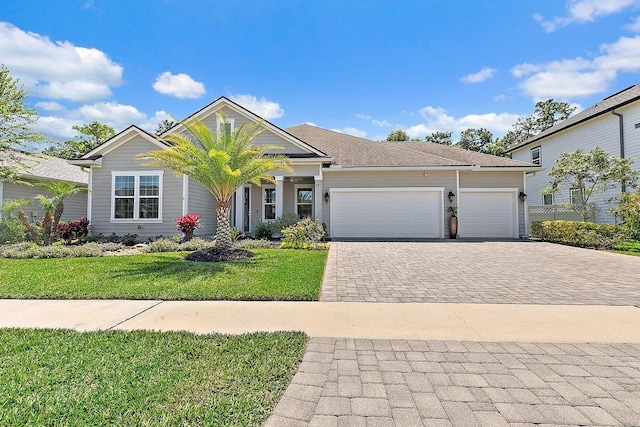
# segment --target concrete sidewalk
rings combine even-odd
[[[184,330],[200,333],[216,332],[233,334],[258,331],[297,330],[305,332],[312,337],[379,339],[458,340],[515,342],[576,343],[640,343],[640,309],[632,306],[522,305],[474,304],[427,304],[295,302],[192,301],[67,300],[0,300],[0,327],[67,328],[84,331],[113,329]]]

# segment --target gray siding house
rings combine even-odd
[[[44,181],[50,180],[57,181],[68,181],[84,187],[88,186],[89,171],[70,164],[65,160],[58,158],[39,154],[32,156],[23,155],[23,161],[24,167],[21,173],[20,179],[27,184],[4,182],[0,181],[0,206],[4,200],[25,198],[32,203],[23,209],[32,220],[41,220],[44,214],[40,205],[35,196],[40,194],[47,195],[46,189],[38,185]],[[87,192],[67,197],[64,202],[65,207],[62,218],[63,221],[76,220],[87,216]],[[2,217],[2,212],[0,212],[0,220]]]
[[[293,164],[294,172],[273,171],[275,183],[258,186],[247,184],[237,189],[233,202],[232,222],[239,230],[250,233],[257,221],[269,221],[287,213],[309,216],[326,225],[330,237],[335,239],[386,238],[444,238],[447,227],[447,207],[458,206],[459,236],[465,238],[518,238],[527,234],[525,200],[520,195],[527,192],[525,175],[540,168],[532,164],[429,143],[380,143],[308,125],[282,129],[264,120],[265,130],[253,143],[281,146],[279,153],[287,155]],[[175,234],[175,220],[185,213],[202,213],[200,235],[213,235],[215,231],[215,201],[208,191],[186,176],[176,176],[172,171],[145,167],[135,158],[136,154],[166,147],[166,143],[136,127],[131,126],[72,163],[89,169],[88,215],[94,232],[134,233],[144,237]],[[233,127],[249,122],[260,122],[262,118],[222,96],[187,119],[197,118],[214,130],[219,129],[215,113],[224,112]],[[166,133],[184,131],[181,124]]]
[[[514,160],[534,163],[544,170],[533,172],[527,177],[528,201],[532,208],[542,213],[539,219],[549,219],[549,213],[560,205],[571,203],[571,188],[563,188],[553,195],[543,195],[543,190],[551,184],[548,173],[561,153],[581,149],[586,152],[598,146],[610,154],[621,157],[634,159],[634,168],[640,170],[640,83],[609,96],[593,106],[561,122],[508,151]],[[612,223],[616,220],[609,210],[612,206],[611,198],[622,191],[621,185],[615,189],[592,197],[591,201],[596,207],[597,215],[595,219],[597,223]],[[580,219],[574,213],[571,219]],[[569,219],[569,215],[564,215],[562,219]]]

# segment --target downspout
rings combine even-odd
[[[612,110],[612,114],[618,117],[619,121],[619,134],[620,154],[620,158],[625,158],[624,135],[624,122],[623,115]],[[622,192],[626,192],[626,183],[622,181],[621,186]]]

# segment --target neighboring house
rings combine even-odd
[[[21,168],[20,180],[25,183],[18,183],[0,182],[0,206],[4,200],[13,199],[25,199],[30,200],[31,204],[23,208],[32,221],[42,219],[44,213],[40,204],[34,197],[39,194],[48,195],[47,190],[39,184],[45,181],[68,181],[87,188],[89,173],[76,166],[70,165],[66,160],[54,157],[39,154],[35,155],[22,154],[22,160],[23,168]],[[87,215],[87,193],[83,192],[66,198],[64,204],[63,221],[79,219]],[[3,215],[0,211],[0,220]]]
[[[271,144],[283,147],[278,152],[290,157],[295,173],[274,171],[275,184],[245,185],[237,190],[233,200],[232,223],[243,232],[250,232],[258,221],[270,221],[284,214],[294,212],[301,216],[309,216],[326,225],[330,238],[444,238],[450,200],[458,207],[459,237],[500,238],[518,238],[526,234],[526,210],[519,194],[526,191],[525,174],[540,168],[531,164],[429,143],[379,143],[307,125],[301,125],[284,130],[264,120],[265,130],[253,144]],[[203,188],[187,176],[176,176],[173,171],[141,166],[135,154],[166,147],[166,143],[135,126],[131,126],[72,163],[90,169],[88,215],[94,232],[126,234],[135,233],[142,237],[175,234],[175,220],[185,213],[202,213],[200,235],[215,235],[215,199]],[[189,117],[200,119],[213,130],[220,129],[215,113],[224,111],[233,129],[243,123],[262,121],[260,117],[226,98],[222,97]],[[182,124],[167,132],[183,132]]]
[[[542,206],[548,206],[546,210],[549,215],[557,205],[570,204],[572,199],[572,188],[562,188],[554,195],[544,195],[543,190],[551,185],[548,173],[561,153],[581,149],[586,152],[598,146],[612,155],[634,159],[634,168],[640,170],[640,83],[610,96],[593,106],[563,121],[508,151],[514,160],[529,162],[544,167],[543,171],[534,172],[527,177],[528,202],[532,207],[536,206],[539,212],[543,211]],[[614,190],[592,196],[591,201],[596,207],[596,222],[605,223],[614,223],[615,217],[608,211],[612,206],[610,199],[622,191],[621,185]],[[574,219],[579,219],[579,215],[573,214]]]

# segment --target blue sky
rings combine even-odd
[[[22,81],[41,117],[36,127],[47,135],[61,140],[74,136],[71,126],[98,120],[120,130],[133,123],[152,131],[164,117],[184,118],[224,94],[283,128],[308,123],[371,139],[384,139],[391,130],[399,128],[418,138],[437,130],[459,132],[470,127],[486,127],[499,137],[522,115],[532,113],[535,101],[556,98],[585,109],[606,96],[640,82],[640,0],[493,0],[489,2],[466,0],[376,1],[90,0],[3,0],[0,4],[0,60]]]

